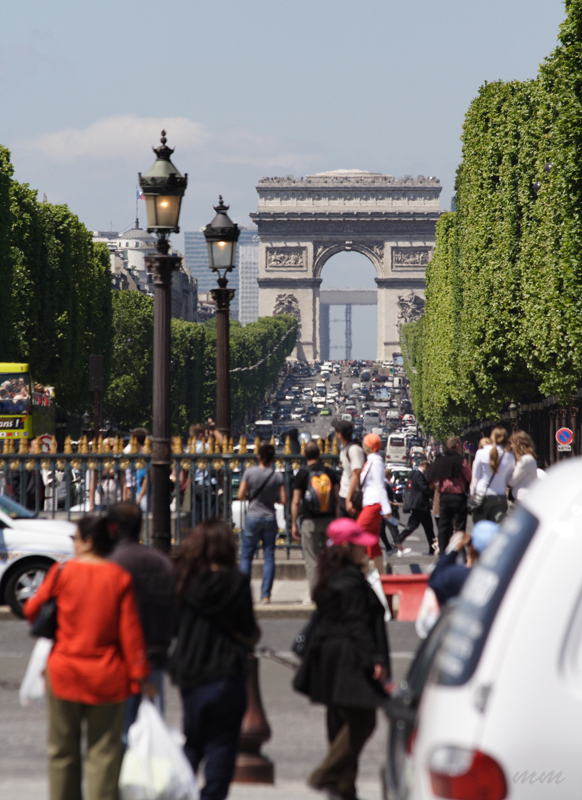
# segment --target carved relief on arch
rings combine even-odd
[[[348,252],[353,251],[358,252],[368,257],[374,266],[378,276],[383,276],[383,264],[385,248],[383,242],[371,243],[363,243],[352,240],[347,240],[343,243],[339,244],[332,244],[314,243],[314,260],[313,273],[314,277],[321,277],[321,272],[326,262],[334,255],[340,252]]]

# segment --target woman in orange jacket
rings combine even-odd
[[[131,576],[123,568],[105,559],[113,544],[103,518],[87,517],[80,520],[74,538],[75,558],[61,566],[54,564],[36,594],[24,605],[24,615],[33,622],[45,601],[55,597],[57,606],[57,631],[54,645],[48,659],[46,674],[46,692],[49,717],[48,747],[51,800],[82,800],[81,726],[84,719],[87,724],[87,746],[86,767],[90,800],[118,800],[117,786],[122,756],[121,738],[125,699],[143,685],[149,673],[142,630],[136,606]]]

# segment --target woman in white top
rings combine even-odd
[[[374,563],[380,573],[384,572],[382,553],[379,543],[381,517],[390,518],[392,513],[385,484],[384,462],[378,451],[381,449],[381,440],[377,434],[369,433],[364,437],[363,448],[368,458],[360,474],[360,485],[362,493],[362,508],[357,519],[358,524],[366,531],[378,537],[378,542],[367,548],[369,557]]]
[[[516,501],[522,500],[529,490],[532,483],[536,481],[538,478],[534,444],[529,434],[524,431],[517,431],[512,434],[510,441],[512,449],[516,459],[516,464],[509,482],[513,496]]]
[[[511,451],[508,436],[504,428],[498,427],[493,429],[490,435],[492,443],[477,451],[473,465],[472,474],[471,492],[483,497],[483,501],[480,507],[473,512],[473,518],[474,524],[484,518],[498,523],[505,514],[508,507],[506,491],[515,466],[515,457]]]

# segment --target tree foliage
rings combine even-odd
[[[582,376],[582,0],[567,1],[567,17],[560,30],[559,45],[542,66],[534,81],[485,84],[468,110],[463,127],[463,151],[456,184],[456,210],[439,220],[434,258],[427,269],[426,315],[421,322],[403,329],[406,343],[414,338],[415,373],[411,373],[413,401],[425,428],[441,438],[460,429],[468,419],[494,416],[505,404],[544,394],[568,400]]]
[[[111,379],[104,400],[105,411],[124,428],[143,426],[151,429],[152,413],[153,300],[137,292],[113,292],[113,322],[114,332]],[[171,323],[171,382],[172,428],[175,435],[185,435],[190,424],[215,415],[216,395],[216,330],[215,319],[204,325],[173,319]],[[274,382],[282,364],[294,347],[296,322],[285,315],[260,320],[243,328],[238,322],[232,322],[230,336],[231,368],[252,366],[267,355],[267,361],[258,368],[231,374],[231,403],[233,420],[242,419],[247,411],[263,399],[265,392]],[[277,346],[289,329],[293,329],[282,345]]]
[[[112,337],[111,314],[111,286],[108,250],[101,245],[93,245],[91,233],[67,207],[38,201],[36,191],[13,180],[9,150],[0,147],[0,271],[3,289],[0,302],[3,323],[0,341],[0,360],[28,362],[35,380],[55,386],[59,406],[68,411],[77,413],[88,400],[88,359],[91,354],[105,354],[107,370]]]

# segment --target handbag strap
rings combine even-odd
[[[504,451],[499,462],[498,466],[497,471],[493,472],[492,470],[492,474],[487,484],[484,494],[486,494],[493,480],[498,473],[499,475],[499,469],[501,465],[503,458],[505,454],[505,451]]]
[[[257,498],[262,492],[266,487],[269,482],[275,473],[274,467],[269,473],[267,477],[259,487],[253,494],[251,497],[250,493],[248,499],[249,504]]]

